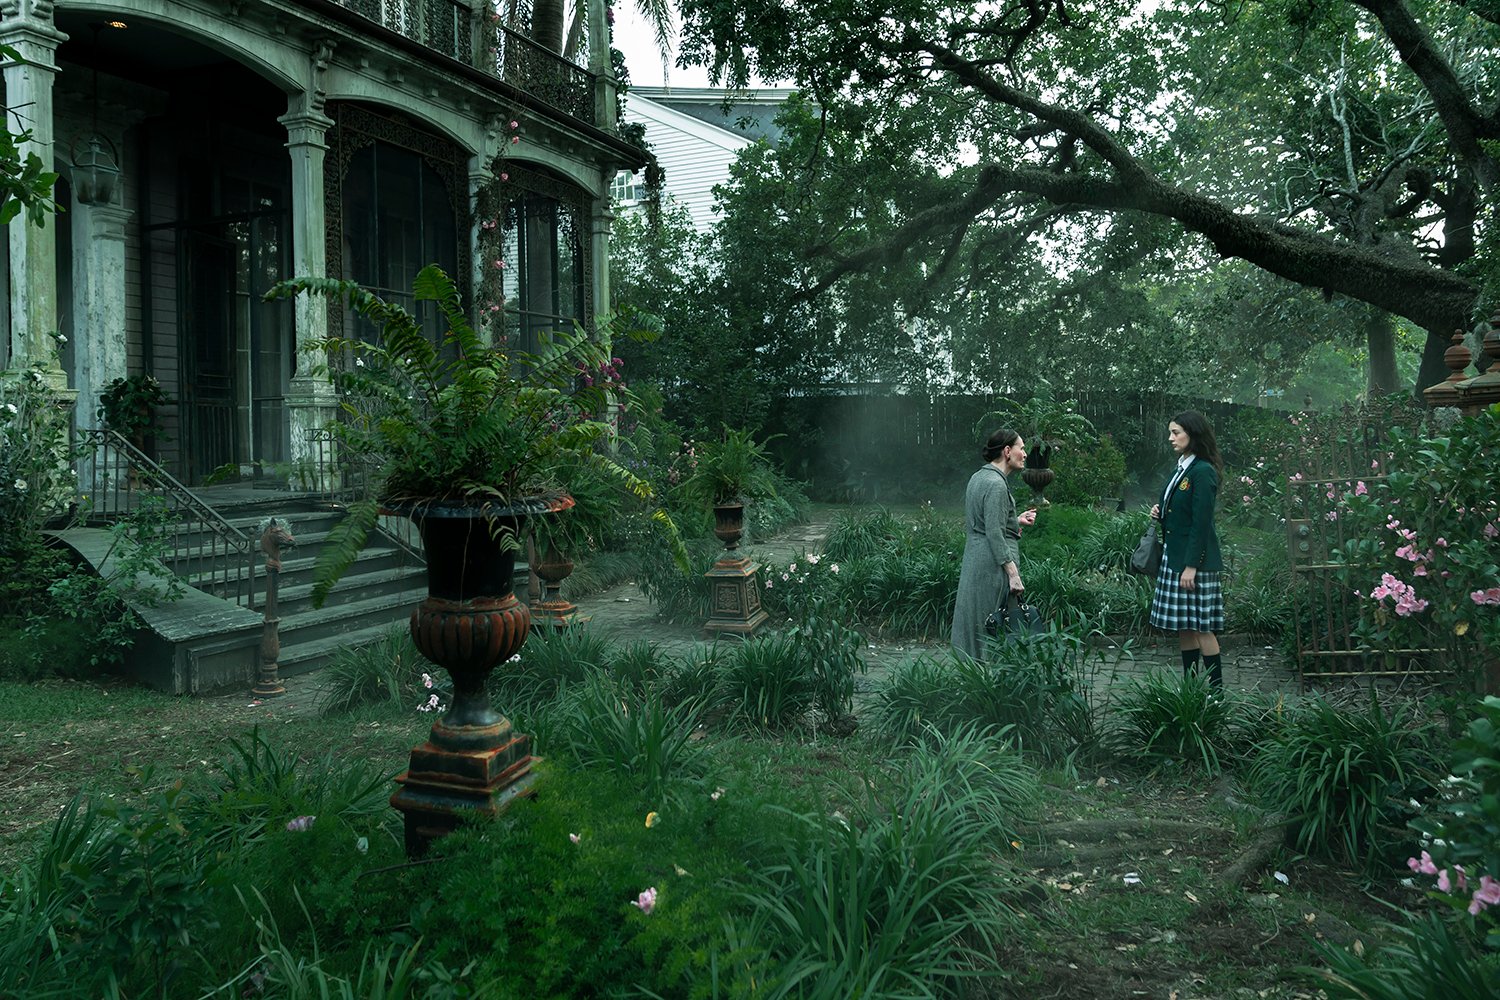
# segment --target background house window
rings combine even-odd
[[[639,171],[633,172],[625,170],[619,170],[613,179],[610,193],[613,200],[620,205],[627,206],[638,204],[640,199],[639,192],[639,187],[641,180]]]

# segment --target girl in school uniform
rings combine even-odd
[[[1222,685],[1218,634],[1224,628],[1224,607],[1221,583],[1222,559],[1215,526],[1216,502],[1223,464],[1210,423],[1201,413],[1189,409],[1177,415],[1169,424],[1169,440],[1179,460],[1150,516],[1159,520],[1164,553],[1155,586],[1149,621],[1152,626],[1177,633],[1184,672],[1205,668],[1213,685]]]

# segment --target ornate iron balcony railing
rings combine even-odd
[[[367,19],[446,56],[488,72],[581,121],[596,125],[594,106],[595,75],[512,28],[491,22],[488,4],[480,3],[473,7],[465,0],[334,0],[342,6]]]

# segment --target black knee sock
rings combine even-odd
[[[1193,671],[1196,667],[1199,661],[1200,651],[1198,648],[1180,650],[1183,669],[1185,675]]]
[[[1210,684],[1217,687],[1222,687],[1222,681],[1221,658],[1220,654],[1214,654],[1210,655],[1204,655],[1203,662],[1208,671]]]

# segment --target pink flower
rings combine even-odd
[[[657,898],[657,891],[653,886],[640,893],[636,900],[630,903],[641,910],[643,914],[649,915],[653,911]]]
[[[1500,527],[1492,522],[1485,525],[1482,531],[1486,537],[1492,539],[1500,535]]]
[[[576,833],[569,833],[568,836],[571,843],[576,845],[580,843],[581,839],[580,835]]]
[[[1487,874],[1480,877],[1480,888],[1473,893],[1472,900],[1468,910],[1471,915],[1477,916],[1481,909],[1491,905],[1500,904],[1500,883]]]
[[[1326,493],[1326,499],[1332,500],[1336,498],[1336,492],[1331,486]]]
[[[509,126],[512,130],[519,128],[519,124],[517,120],[512,120],[509,122]]]
[[[1439,547],[1448,547],[1448,543],[1444,537],[1439,537],[1435,540],[1435,544]]]
[[[1500,606],[1500,587],[1495,587],[1484,590],[1479,590],[1473,591],[1470,595],[1471,600],[1477,605],[1488,606]]]
[[[286,829],[291,832],[304,832],[311,828],[315,821],[316,817],[312,815],[301,815],[287,822]]]
[[[520,140],[518,136],[511,136],[511,144],[518,144]]]
[[[1424,850],[1421,854],[1420,859],[1414,858],[1409,859],[1407,863],[1409,868],[1416,873],[1429,875],[1433,875],[1437,874],[1437,869],[1433,860],[1428,852]]]
[[[1368,489],[1366,483],[1362,481],[1358,481],[1355,486],[1354,494],[1357,496],[1364,496],[1368,494]]]
[[[508,172],[502,172],[500,175],[500,181],[505,182],[509,180],[509,176]]]

